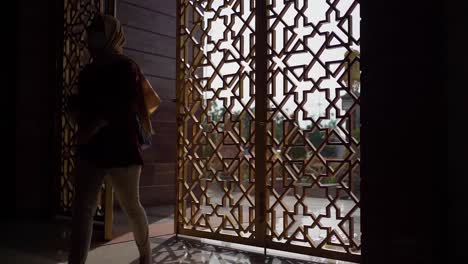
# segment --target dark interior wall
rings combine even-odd
[[[16,197],[15,195],[17,215],[38,216],[50,215],[53,204],[53,191],[52,187],[53,173],[53,153],[52,149],[53,113],[55,106],[55,37],[55,1],[28,1],[22,0],[18,3],[18,17],[17,38],[18,42],[16,67],[16,139],[15,143]]]
[[[362,178],[362,215],[363,263],[449,263],[438,259],[444,255],[444,247],[451,245],[444,237],[446,226],[447,129],[445,120],[447,116],[446,96],[444,80],[445,74],[445,20],[443,10],[440,5],[430,1],[382,1],[362,1],[362,88]]]
[[[468,9],[468,3],[464,2],[458,2],[456,6],[447,1],[445,5],[445,22],[447,45],[446,67],[447,77],[446,81],[448,110],[447,115],[448,139],[447,157],[448,163],[447,191],[449,200],[447,204],[447,237],[443,237],[450,249],[447,253],[446,263],[461,263],[466,262],[466,239],[468,236],[468,230],[466,226],[468,215],[466,208],[467,193],[466,188],[468,185],[468,142],[465,138],[467,134],[468,125],[466,121],[468,116],[468,87],[467,83],[468,67],[466,64],[468,57],[467,49],[468,31],[466,24],[465,14]]]
[[[124,52],[138,63],[160,97],[162,101],[160,107],[153,117],[153,125],[155,132],[152,147],[144,151],[145,166],[142,173],[140,183],[140,193],[142,204],[148,206],[171,203],[175,202],[175,166],[176,144],[176,129],[175,94],[175,74],[176,66],[175,62],[176,50],[176,1],[118,0],[117,16],[124,26],[127,42]]]

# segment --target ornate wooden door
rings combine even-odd
[[[178,127],[176,233],[203,237],[344,260],[360,261],[360,122],[359,118],[360,94],[360,32],[359,0],[178,0],[177,106]]]

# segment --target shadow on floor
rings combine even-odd
[[[16,222],[2,223],[5,228],[0,241],[0,263],[14,263],[47,264],[66,263],[68,242],[63,235],[68,226],[63,221],[45,222],[18,221]],[[190,264],[207,263],[264,264],[307,264],[330,263],[321,261],[304,261],[282,257],[266,256],[233,248],[203,243],[197,240],[169,235],[151,238],[153,263],[169,264],[176,263]],[[92,263],[111,263],[116,264],[125,263],[138,264],[138,259],[135,259],[137,252],[133,241],[129,241],[110,245],[93,247],[97,252]],[[111,261],[103,262],[99,260],[104,258]]]
[[[157,236],[174,234],[174,211],[173,206],[154,206],[152,207],[145,207],[145,212],[146,210],[148,220],[150,235],[152,237]],[[125,213],[119,209],[114,209],[113,230],[113,241],[106,242],[102,244],[111,244],[117,242],[121,242],[130,241],[134,239],[129,225],[127,217]]]
[[[20,221],[4,222],[1,223],[4,228],[2,232],[2,238],[0,241],[0,263],[14,263],[47,264],[60,263],[66,261],[67,257],[67,248],[68,244],[63,231],[67,229],[66,223],[62,221],[57,221],[53,222],[47,221],[40,221],[18,220]]]
[[[318,262],[304,261],[293,259],[287,259],[279,257],[269,256],[266,257],[262,254],[253,253],[214,245],[206,244],[196,240],[189,239],[173,236],[167,239],[159,238],[152,238],[152,243],[157,245],[152,251],[152,255],[153,263],[163,264],[184,263],[190,264],[209,263],[258,264],[256,263],[269,264],[318,264]],[[138,259],[130,263],[133,264],[139,264]]]

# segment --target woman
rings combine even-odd
[[[73,213],[71,243],[69,263],[85,263],[91,241],[93,217],[97,206],[97,196],[104,177],[108,177],[114,189],[118,201],[128,217],[140,255],[140,263],[151,263],[151,253],[147,218],[144,210],[140,203],[138,190],[140,173],[143,163],[141,150],[146,138],[151,138],[152,130],[149,116],[160,104],[159,98],[134,62],[122,54],[125,38],[119,21],[110,16],[96,15],[87,31],[89,49],[94,61],[85,67],[80,74],[77,94],[70,99],[71,111],[75,114],[79,127],[77,135],[78,148],[77,152],[78,160],[75,179],[76,193]]]

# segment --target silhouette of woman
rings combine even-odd
[[[118,20],[110,16],[98,14],[87,29],[89,51],[93,59],[80,73],[77,92],[70,100],[70,110],[77,120],[79,128],[77,135],[77,167],[74,175],[76,192],[73,211],[71,243],[69,258],[71,264],[85,263],[91,242],[93,218],[97,205],[97,196],[105,176],[112,183],[116,196],[130,223],[140,255],[140,263],[151,264],[151,254],[147,216],[139,200],[139,178],[143,163],[142,154],[142,146],[149,143],[152,133],[150,116],[159,106],[160,100],[142,73],[137,64],[123,54],[125,39],[121,25]]]

